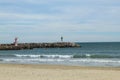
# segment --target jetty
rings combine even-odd
[[[13,40],[15,41],[11,44],[0,44],[0,50],[19,50],[28,49],[41,48],[63,48],[76,47],[80,47],[80,45],[75,43],[67,42],[63,42],[63,37],[61,37],[61,42],[47,43],[18,43],[18,38],[17,37]]]
[[[76,47],[80,47],[80,45],[75,43],[67,42],[56,42],[52,43],[23,43],[15,44],[17,43],[13,44],[0,44],[0,50],[19,50],[28,49],[41,48],[65,48]]]

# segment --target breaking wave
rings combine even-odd
[[[11,55],[0,55],[0,59],[2,57],[13,57],[14,59],[14,57],[18,58],[16,57],[21,58],[52,58],[52,59],[56,58],[60,59],[58,58],[62,59],[61,58],[67,59],[72,58],[120,58],[120,56],[116,55],[103,55],[89,54],[83,54],[79,55],[81,54],[77,55],[76,54],[74,55],[56,55],[58,54],[54,55],[47,55],[43,54],[42,56],[42,54],[40,55],[26,54],[13,54]]]
[[[29,63],[36,62],[34,63],[47,62],[68,62],[66,63],[71,62],[75,62],[80,63],[78,62],[87,63],[116,63],[120,64],[120,60],[116,60],[104,59],[41,59],[37,58],[39,59],[0,59],[0,61],[11,62],[25,63]]]
[[[104,66],[109,65],[113,65],[120,66],[120,61],[117,55],[117,59],[115,56],[112,56],[108,55],[110,56],[104,55],[92,55],[88,54],[82,55],[44,55],[46,54],[42,55],[35,55],[27,54],[25,55],[21,54],[7,55],[3,54],[5,55],[0,55],[0,62],[15,63],[21,63],[30,64],[28,63],[32,64],[30,63],[35,64],[39,64],[43,63],[43,64],[45,63],[50,64],[54,63],[52,64],[56,63],[54,64],[81,64],[85,65],[83,64],[87,65],[88,63],[88,65],[92,64],[90,65],[96,64],[101,66],[102,64],[103,66],[106,65]]]

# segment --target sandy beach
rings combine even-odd
[[[36,65],[14,64],[0,64],[0,80],[120,80],[120,68],[111,68],[95,67],[86,67],[74,66],[70,66],[54,65]]]

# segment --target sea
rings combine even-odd
[[[42,64],[59,65],[64,65],[81,66],[91,66],[108,67],[120,67],[120,42],[86,42],[82,43],[76,42],[82,47],[74,48],[37,48],[29,50],[30,49],[22,50],[0,50],[0,63],[20,64]]]

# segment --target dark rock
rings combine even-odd
[[[14,46],[13,44],[0,44],[0,50],[18,50],[27,49],[40,48],[62,48],[75,47],[79,47],[81,46],[75,43],[67,42],[57,42],[55,43],[19,43],[18,46]]]

